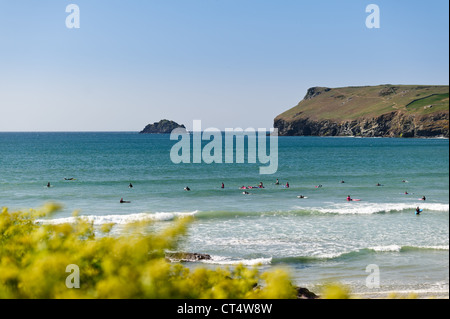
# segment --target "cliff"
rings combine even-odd
[[[177,128],[181,128],[186,129],[186,127],[177,123],[173,121],[165,120],[161,120],[161,121],[150,124],[145,127],[140,133],[141,134],[170,134],[173,130]]]
[[[347,136],[382,137],[449,137],[449,86],[380,85],[379,86],[333,88],[318,87],[310,88],[304,98],[298,105],[276,117],[274,121],[274,127],[279,129],[279,136]]]

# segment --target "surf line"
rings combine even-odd
[[[257,163],[257,159],[263,165],[259,166],[259,171],[261,175],[268,175],[276,173],[278,169],[278,128],[270,129],[270,136],[266,128],[258,128],[258,130],[251,128],[244,129],[240,128],[226,128],[224,133],[216,128],[209,128],[202,131],[201,120],[194,120],[192,133],[187,132],[184,128],[177,128],[171,132],[170,139],[178,141],[171,149],[170,154],[171,161],[176,164],[184,163],[185,164],[198,164],[203,162],[207,164],[215,163],[220,164],[245,163],[245,141],[247,138],[247,163]],[[210,141],[207,144],[202,147],[202,141]],[[269,140],[269,154],[267,154],[267,143]]]

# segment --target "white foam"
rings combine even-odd
[[[95,215],[79,216],[81,218],[96,225],[100,225],[113,223],[114,224],[123,225],[136,222],[155,221],[170,221],[180,217],[184,217],[195,216],[198,211],[192,212],[169,212],[147,213],[142,213],[122,215],[109,215],[99,216]],[[66,217],[68,218],[44,219],[37,220],[38,223],[47,224],[63,224],[67,223],[71,224],[76,222],[77,217]]]
[[[376,203],[354,202],[337,205],[333,205],[329,207],[317,208],[309,208],[310,210],[314,210],[322,213],[341,214],[374,214],[384,212],[391,212],[407,210],[415,210],[417,206],[426,211],[449,211],[449,204],[433,203]],[[303,209],[305,208],[299,207],[297,209]]]
[[[377,252],[400,252],[402,248],[402,246],[398,245],[389,245],[385,246],[381,246],[369,247],[369,249],[371,249]]]
[[[210,264],[225,265],[237,265],[241,264],[246,266],[265,265],[270,265],[272,261],[272,258],[266,258],[244,259],[232,259],[228,257],[218,256],[211,256],[211,260],[201,260],[202,263]]]

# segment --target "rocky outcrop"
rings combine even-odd
[[[443,112],[427,115],[411,115],[400,112],[392,112],[373,118],[365,118],[357,120],[336,122],[338,121],[326,120],[319,121],[306,118],[300,118],[293,121],[287,121],[280,119],[276,119],[273,126],[279,130],[279,136],[350,136],[373,137],[449,137],[449,113]]]
[[[166,259],[171,262],[194,262],[202,260],[211,260],[212,258],[210,255],[206,254],[195,253],[177,252],[167,252],[166,255]]]
[[[315,294],[306,288],[298,287],[294,288],[296,289],[297,295],[297,299],[319,299],[319,296]]]
[[[165,120],[161,120],[161,121],[150,124],[145,127],[140,133],[141,134],[169,134],[175,129],[179,128],[186,129],[186,127],[177,123],[173,121]]]

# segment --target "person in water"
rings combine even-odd
[[[299,195],[298,198],[303,199],[306,197],[303,195]]]
[[[379,183],[377,183],[376,186],[381,186],[381,184]]]
[[[120,203],[132,203],[129,201],[124,201],[122,197],[120,200]]]
[[[129,185],[129,188],[133,188],[133,186],[131,182]]]
[[[290,186],[288,181],[285,186],[287,188],[291,187]]]
[[[187,185],[184,189],[186,191],[190,191],[190,189]]]
[[[49,183],[48,181],[47,188],[50,188],[51,186],[50,181]]]
[[[222,181],[221,188],[224,189],[225,188],[224,183]]]
[[[420,207],[417,207],[416,210],[416,214],[419,215],[420,215],[421,212]]]
[[[280,185],[279,179],[276,179],[275,185]]]
[[[423,201],[426,201],[426,197],[424,195],[422,198]]]
[[[261,181],[259,184],[259,188],[264,188],[263,184]]]
[[[353,200],[350,195],[348,195],[347,200],[348,201],[352,201]]]

